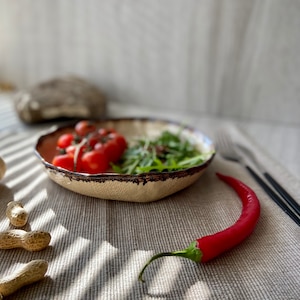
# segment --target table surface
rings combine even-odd
[[[7,172],[0,184],[1,210],[0,231],[11,229],[5,214],[6,204],[12,200],[21,201],[29,213],[29,221],[24,230],[44,230],[50,232],[52,238],[49,248],[39,252],[29,252],[22,249],[0,250],[1,266],[0,277],[8,275],[30,260],[41,258],[47,260],[49,264],[45,279],[32,285],[25,287],[5,299],[299,299],[300,293],[299,271],[300,229],[284,212],[279,209],[253,180],[242,166],[236,163],[225,161],[217,155],[210,167],[198,181],[188,188],[164,199],[150,203],[133,203],[88,197],[65,190],[49,179],[33,151],[36,140],[40,133],[49,128],[50,124],[28,126],[21,123],[14,112],[9,97],[1,96],[0,130],[0,154],[7,162]],[[109,116],[153,116],[184,121],[212,137],[219,127],[226,127],[236,141],[252,149],[269,172],[300,202],[299,161],[296,155],[299,144],[299,129],[289,125],[284,130],[279,125],[216,119],[205,116],[187,116],[175,111],[157,112],[151,108],[137,107],[112,103],[109,107]],[[215,176],[216,171],[239,178],[255,191],[261,203],[261,216],[253,234],[239,246],[208,263],[200,264],[181,258],[168,257],[158,260],[146,270],[144,284],[137,280],[137,276],[143,265],[154,253],[185,248],[195,238],[219,231],[233,224],[239,215],[241,206],[236,194]]]

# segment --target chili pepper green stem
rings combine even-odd
[[[144,282],[143,278],[143,274],[146,268],[155,260],[162,257],[167,256],[177,256],[187,258],[192,260],[196,262],[200,262],[202,257],[202,253],[200,249],[197,246],[197,241],[193,241],[186,249],[177,251],[169,252],[165,252],[159,253],[153,256],[145,265],[141,271],[138,277],[140,281]]]

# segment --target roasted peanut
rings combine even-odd
[[[4,176],[6,172],[6,165],[4,160],[0,157],[0,178],[1,180]]]
[[[0,232],[0,249],[4,249],[23,248],[29,251],[39,251],[45,248],[49,245],[51,239],[51,235],[47,232],[41,231],[35,231],[27,232],[23,230],[19,229],[7,230],[9,231]]]
[[[15,273],[4,278],[0,280],[0,298],[10,295],[15,292],[22,287],[33,283],[43,279],[48,268],[48,262],[44,260],[38,259],[40,260],[34,260],[28,263],[16,272]]]
[[[28,214],[26,210],[24,208],[21,202],[17,201],[12,201],[7,204],[6,215],[8,218],[11,224],[16,227],[21,227],[25,226],[28,220]]]

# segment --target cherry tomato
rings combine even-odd
[[[108,137],[113,140],[118,144],[120,148],[122,153],[124,152],[127,147],[127,143],[125,138],[121,134],[115,133],[110,133]]]
[[[122,151],[118,144],[117,144],[115,140],[110,140],[104,144],[104,152],[110,161],[115,163],[116,162],[119,160],[122,154]]]
[[[71,133],[65,133],[67,134],[63,134],[58,138],[57,142],[57,146],[60,148],[64,148],[63,149],[71,145],[74,140],[74,135]]]
[[[111,133],[115,133],[116,131],[115,129],[111,128],[100,128],[98,131],[98,133],[102,136],[106,136],[110,134]]]
[[[82,164],[82,171],[88,173],[93,174],[106,172],[109,167],[109,161],[106,155],[101,151],[98,151],[94,150],[89,152],[84,153],[81,160]]]
[[[87,144],[91,147],[93,148],[101,139],[101,136],[99,134],[95,134],[93,135],[88,139]]]
[[[75,130],[78,135],[81,136],[86,136],[87,134],[92,132],[96,130],[96,127],[92,121],[84,120],[79,122],[75,125]]]
[[[99,135],[102,136],[107,136],[108,132],[106,128],[100,128],[98,131]]]
[[[105,148],[104,146],[105,144],[101,142],[97,142],[94,146],[94,150],[100,151],[104,152]]]
[[[55,166],[60,167],[64,169],[66,169],[70,171],[74,171],[74,162],[73,157],[67,154],[61,154],[63,155],[58,155],[53,158],[52,163]]]

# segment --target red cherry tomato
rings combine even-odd
[[[101,140],[101,136],[98,134],[94,134],[88,139],[87,143],[89,147],[90,146],[91,148],[95,148],[93,147]]]
[[[70,155],[66,154],[61,154],[63,155],[58,155],[53,158],[52,163],[55,166],[60,167],[67,170],[72,171],[74,171],[74,161],[72,157]]]
[[[109,161],[106,155],[101,151],[96,151],[95,150],[88,152],[84,153],[81,160],[82,164],[82,171],[88,173],[93,174],[106,172],[109,167]]]
[[[111,133],[115,133],[116,131],[115,129],[111,128],[100,128],[98,131],[98,133],[102,136],[106,136],[110,134]]]
[[[94,150],[99,151],[100,151],[104,152],[105,148],[104,146],[105,144],[101,142],[97,142],[94,146]]]
[[[120,158],[122,154],[122,151],[118,144],[117,144],[115,140],[110,140],[104,144],[104,152],[108,158],[110,162],[117,162]]]
[[[99,135],[102,136],[107,136],[108,132],[106,128],[100,128],[98,131]]]
[[[57,146],[60,148],[64,148],[63,149],[71,145],[74,140],[74,137],[72,133],[65,133],[67,134],[63,134],[58,138],[57,142]]]
[[[119,146],[119,149],[120,147],[122,153],[124,152],[127,147],[127,143],[125,138],[121,134],[115,133],[110,133],[108,137],[116,142]]]
[[[81,136],[86,136],[87,134],[92,132],[96,130],[96,127],[92,121],[84,120],[79,122],[75,125],[75,130],[78,135]]]

